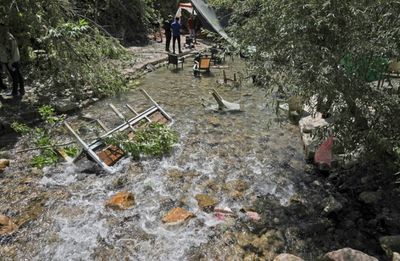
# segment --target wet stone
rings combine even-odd
[[[170,224],[179,224],[185,221],[194,217],[196,216],[192,213],[182,208],[175,208],[171,210],[163,217],[162,221],[165,223]]]
[[[134,201],[134,195],[130,192],[119,192],[106,202],[106,207],[109,207],[118,210],[125,210],[133,206],[135,202]]]
[[[215,206],[216,206],[218,202],[216,200],[209,196],[205,194],[199,194],[195,196],[196,199],[200,208],[205,211],[212,211]]]
[[[364,253],[360,251],[349,248],[345,248],[327,253],[324,257],[324,260],[329,261],[337,261],[348,260],[367,261],[377,261],[379,260],[375,258]]]
[[[5,169],[10,165],[10,161],[6,159],[0,159],[0,173],[4,172]]]
[[[184,178],[184,173],[181,171],[177,169],[172,169],[168,171],[167,176],[173,180],[175,180],[173,181],[179,180]]]
[[[11,234],[12,233],[18,229],[17,225],[8,217],[0,214],[0,236],[3,235]]]
[[[392,256],[394,252],[400,252],[400,235],[395,235],[393,236],[389,236],[381,237],[380,236],[379,241],[383,250],[386,252],[387,256],[391,257]]]
[[[288,254],[284,253],[286,254],[281,254],[276,257],[275,258],[273,261],[303,261],[303,259],[293,255],[289,254]]]

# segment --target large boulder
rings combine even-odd
[[[4,172],[5,169],[9,166],[10,162],[9,160],[5,159],[0,159],[0,173]]]
[[[273,261],[302,261],[304,260],[296,256],[289,254],[284,253],[286,254],[281,254],[276,257],[275,258]]]
[[[3,235],[5,235],[13,233],[18,228],[16,224],[8,217],[0,214],[0,236]]]
[[[393,256],[393,252],[400,252],[400,235],[396,235],[392,236],[387,236],[379,238],[380,243],[383,250],[386,252],[387,256],[391,257]]]
[[[326,254],[325,255],[323,260],[330,261],[377,261],[379,260],[374,257],[370,256],[360,251],[349,248],[345,248],[330,252]]]
[[[165,223],[170,224],[178,224],[183,222],[191,218],[195,217],[196,216],[192,213],[182,208],[175,208],[171,210],[163,217],[162,221]]]
[[[106,202],[106,207],[109,207],[118,210],[124,210],[129,208],[134,205],[134,195],[130,192],[119,192],[111,198]]]

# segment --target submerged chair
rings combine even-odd
[[[202,72],[206,72],[208,73],[210,72],[211,62],[211,57],[205,56],[199,55],[201,56],[196,57],[194,67],[193,65],[193,69],[194,75],[198,75]]]
[[[183,69],[184,57],[179,57],[178,55],[169,53],[168,56],[168,63],[167,67],[169,67],[169,64],[171,64],[175,65],[175,68],[178,68],[178,65],[181,64],[181,66]]]

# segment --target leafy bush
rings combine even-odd
[[[118,133],[110,137],[105,140],[106,144],[118,146],[128,153],[136,160],[140,159],[141,155],[160,157],[171,152],[174,144],[178,141],[178,136],[176,132],[172,130],[168,127],[164,125],[156,123],[151,123],[145,127],[136,131],[133,138],[129,140],[128,134],[124,133]]]
[[[398,119],[400,111],[399,84],[392,81],[395,87],[379,89],[376,82],[369,81],[383,78],[381,74],[388,59],[400,57],[400,37],[398,13],[400,12],[400,3],[396,1],[302,1],[280,0],[248,0],[244,1],[222,0],[209,0],[214,4],[232,10],[230,31],[244,51],[250,47],[256,50],[249,60],[249,68],[264,88],[269,92],[285,92],[289,95],[300,94],[307,102],[313,97],[318,96],[318,106],[329,111],[334,120],[334,134],[348,153],[361,148],[367,161],[372,164],[380,163],[387,173],[392,173],[394,150],[400,146],[400,123]]]

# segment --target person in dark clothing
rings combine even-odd
[[[177,40],[178,44],[179,53],[182,53],[181,48],[181,41],[180,36],[181,24],[179,22],[179,17],[176,17],[174,22],[171,24],[173,39],[173,53],[175,53],[175,43]]]
[[[20,72],[20,65],[19,67],[20,56],[18,46],[16,40],[13,35],[9,32],[9,28],[4,24],[0,24],[0,67],[6,67],[12,78],[13,82],[13,89],[11,95],[16,97],[18,94],[18,86],[19,88],[19,92],[22,97],[25,93],[24,84],[23,78]],[[2,81],[2,79],[0,76],[0,89],[6,89]]]
[[[168,19],[166,19],[163,23],[163,28],[165,32],[166,42],[166,49],[164,49],[168,52],[170,52],[170,48],[171,36],[172,35],[171,30],[171,25],[173,21],[173,16],[169,14]]]

